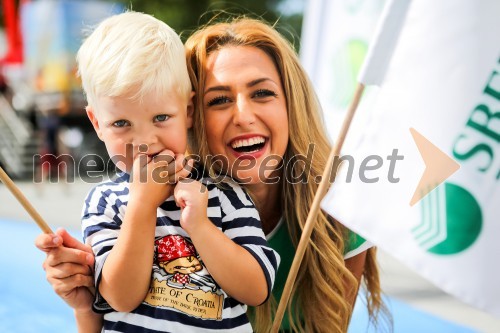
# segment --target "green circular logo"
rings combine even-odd
[[[366,41],[354,38],[347,41],[333,56],[333,70],[334,90],[331,92],[332,100],[335,106],[341,108],[346,108],[349,104],[354,93],[357,82],[357,75],[363,63],[363,61],[368,49],[368,45]]]
[[[421,223],[412,229],[412,233],[421,248],[431,253],[439,255],[449,255],[456,254],[468,248],[477,240],[482,228],[482,215],[481,208],[473,195],[463,188],[457,185],[450,183],[445,183],[429,193],[420,203],[422,214]]]

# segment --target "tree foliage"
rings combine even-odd
[[[302,14],[297,14],[286,16],[279,12],[278,7],[285,0],[239,0],[241,1],[216,0],[113,0],[122,3],[129,9],[150,14],[163,21],[169,24],[173,29],[179,33],[184,41],[189,35],[201,25],[206,24],[217,15],[219,17],[231,17],[239,15],[245,15],[263,19],[272,24],[277,23],[277,29],[285,35],[298,49],[298,44],[302,21]]]

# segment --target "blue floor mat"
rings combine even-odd
[[[0,220],[0,332],[7,333],[23,333],[76,332],[72,311],[54,292],[45,278],[45,273],[42,268],[42,263],[46,255],[34,247],[34,239],[41,232],[34,223],[18,222]]]
[[[75,323],[72,310],[55,294],[45,278],[45,273],[41,267],[45,254],[36,249],[34,245],[34,240],[41,230],[33,223],[9,221],[0,219],[0,333],[67,333],[76,332]],[[390,297],[387,301],[394,320],[394,333],[470,333],[475,331],[468,328],[446,321],[427,313],[415,309]],[[378,331],[368,323],[368,316],[362,301],[358,299],[348,333],[369,333]],[[79,237],[79,232],[73,229],[72,233],[75,237]],[[382,327],[378,332],[387,332]]]
[[[476,331],[449,321],[442,319],[431,314],[414,308],[391,297],[385,298],[385,302],[392,316],[393,322],[393,333],[475,333]],[[348,333],[364,333],[391,332],[387,324],[382,321],[377,328],[369,323],[368,313],[362,299],[358,296]]]

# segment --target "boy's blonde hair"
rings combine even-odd
[[[89,106],[95,107],[96,99],[101,96],[112,97],[124,97],[141,101],[148,93],[154,93],[160,96],[175,89],[177,93],[188,98],[191,91],[191,85],[186,66],[184,47],[178,35],[165,23],[147,14],[129,11],[124,13],[112,16],[102,21],[84,42],[78,51],[77,60],[80,75]]]

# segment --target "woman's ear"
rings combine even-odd
[[[86,112],[88,117],[92,124],[97,135],[102,142],[102,132],[101,132],[99,123],[98,119],[94,110],[91,106],[87,106],[86,108]]]
[[[194,106],[194,99],[195,93],[193,92],[191,92],[188,103],[187,108],[187,120],[186,125],[187,123],[187,129],[190,129],[193,125]]]

